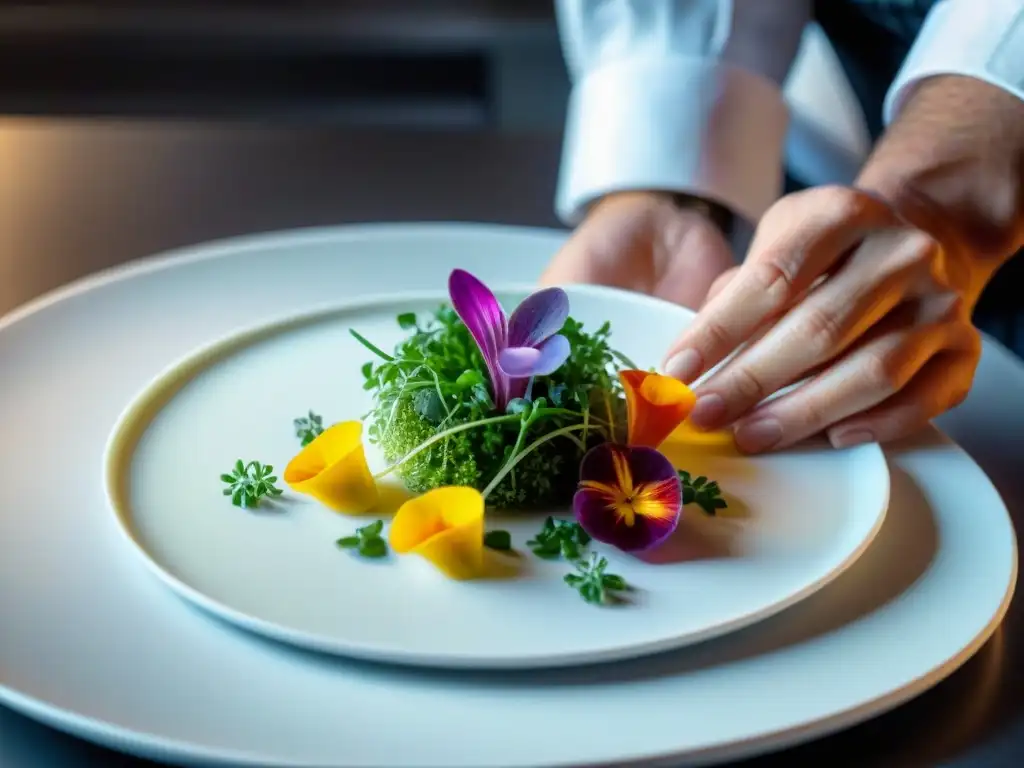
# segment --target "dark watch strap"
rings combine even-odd
[[[675,193],[672,197],[674,203],[677,207],[698,211],[710,219],[720,230],[727,240],[732,237],[735,221],[733,213],[726,207],[716,202],[692,195],[683,193]]]

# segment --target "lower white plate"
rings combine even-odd
[[[510,530],[517,553],[507,578],[457,582],[412,555],[370,562],[339,551],[333,542],[376,519],[390,520],[388,509],[364,516],[342,516],[292,491],[267,508],[249,512],[232,506],[219,479],[239,457],[271,463],[280,472],[299,448],[292,421],[313,409],[332,422],[358,419],[373,406],[359,369],[371,354],[348,333],[352,327],[388,351],[405,335],[394,319],[399,312],[425,313],[445,301],[444,293],[382,297],[268,323],[203,349],[162,376],[132,405],[116,432],[108,462],[110,493],[129,539],[157,574],[187,599],[240,626],[311,649],[382,661],[451,667],[531,667],[609,661],[684,646],[745,626],[779,611],[823,586],[849,566],[871,541],[885,517],[890,477],[877,444],[837,452],[826,445],[752,459],[713,446],[676,444],[665,450],[694,476],[709,476],[720,483],[731,506],[712,519],[690,504],[674,537],[643,560],[595,543],[591,544],[633,588],[627,604],[599,609],[582,601],[561,580],[572,566],[535,558],[524,544],[538,532],[547,514],[571,519],[568,508],[487,516],[487,527]],[[664,302],[611,289],[570,288],[572,316],[591,329],[610,321],[613,345],[643,369],[655,365],[691,312]],[[529,290],[499,292],[505,307],[514,307]],[[370,452],[371,469],[384,469],[383,458]]]
[[[104,744],[173,762],[295,766],[523,766],[550,766],[722,761],[805,740],[863,720],[925,690],[963,663],[995,629],[1011,597],[1017,566],[1016,541],[1005,507],[989,481],[967,455],[934,432],[888,451],[892,481],[890,513],[869,550],[845,573],[814,596],[752,628],[679,651],[626,663],[534,672],[433,672],[375,666],[289,649],[209,619],[141,570],[109,513],[98,472],[104,443],[125,404],[172,362],[210,341],[265,319],[376,291],[373,271],[357,268],[362,260],[391,267],[396,290],[432,290],[438,273],[460,263],[491,281],[536,274],[563,238],[560,234],[481,227],[432,226],[363,228],[284,235],[204,247],[176,260],[151,262],[75,286],[0,322],[0,424],[0,701],[47,723]],[[245,283],[246,292],[224,290]]]

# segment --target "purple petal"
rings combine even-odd
[[[535,376],[547,376],[557,370],[568,358],[571,350],[568,339],[561,335],[555,335],[537,347],[509,347],[499,352],[499,366],[507,376],[515,378],[527,378]]]
[[[546,376],[553,373],[564,364],[571,354],[571,349],[569,341],[565,336],[558,334],[549,338],[538,347],[541,353],[541,357],[537,364],[534,376]]]
[[[534,347],[563,329],[569,314],[569,300],[565,291],[559,288],[553,287],[536,292],[527,297],[514,311],[509,321],[508,332],[508,345],[515,347]]]
[[[540,360],[542,354],[540,350],[532,347],[508,347],[499,353],[499,365],[504,374],[513,378],[528,378],[535,375],[534,370]]]
[[[573,503],[575,518],[594,539],[628,552],[649,550],[661,544],[676,530],[681,514],[682,504],[681,485],[675,469],[666,457],[654,449],[602,444],[589,451],[581,463],[581,487],[574,496]],[[631,526],[614,506],[626,495],[622,486],[622,472],[616,465],[627,467],[632,485],[635,514]]]
[[[508,395],[506,399],[506,403],[512,400],[525,397],[528,388],[529,378],[510,378],[506,377]]]
[[[509,393],[507,378],[501,371],[498,362],[498,354],[507,344],[508,329],[506,316],[500,304],[492,292],[478,279],[464,270],[456,269],[451,274],[449,280],[449,293],[453,308],[471,333],[481,352],[490,375],[496,403],[499,409],[503,409]]]

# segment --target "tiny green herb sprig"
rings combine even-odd
[[[576,569],[563,577],[564,582],[576,591],[585,602],[596,605],[606,604],[614,601],[612,593],[628,590],[628,584],[620,575],[606,573],[607,559],[592,551],[588,560],[583,551],[593,540],[579,523],[548,516],[541,529],[527,545],[536,556],[549,560],[556,559],[560,557],[573,564]]]
[[[388,553],[387,543],[381,535],[384,523],[381,519],[375,522],[357,529],[354,535],[343,537],[337,540],[336,544],[339,548],[356,551],[360,556],[373,559],[379,559],[385,557]]]
[[[231,497],[232,503],[236,506],[247,508],[254,508],[258,506],[262,498],[267,496],[274,497],[282,495],[283,491],[275,486],[278,478],[273,475],[273,466],[268,464],[264,465],[257,461],[245,463],[240,458],[236,463],[231,473],[221,474],[220,479],[229,486],[223,490],[223,495]]]
[[[718,510],[727,508],[727,502],[721,495],[721,491],[717,482],[710,481],[704,475],[692,480],[690,473],[680,470],[679,475],[682,486],[683,505],[695,503],[709,516],[715,516]]]
[[[548,516],[541,529],[534,538],[528,541],[527,545],[534,554],[545,559],[554,559],[560,557],[570,561],[574,561],[581,558],[583,549],[590,543],[591,538],[577,522],[561,520]]]
[[[588,560],[579,560],[575,562],[576,571],[568,574],[564,577],[565,583],[578,592],[583,600],[588,603],[598,605],[606,604],[615,600],[615,593],[628,590],[628,586],[625,580],[619,575],[606,572],[608,560],[594,551]]]
[[[310,410],[306,417],[298,418],[293,421],[296,435],[300,440],[303,447],[307,446],[311,442],[324,431],[323,422],[322,417]]]

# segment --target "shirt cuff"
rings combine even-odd
[[[929,13],[917,38],[886,96],[883,111],[884,121],[888,125],[896,118],[916,86],[926,78],[941,75],[957,75],[973,77],[1003,89],[1024,100],[1024,4],[1019,0],[943,0]]]
[[[556,203],[557,214],[564,223],[575,226],[583,217],[589,204],[615,191],[652,190],[690,193],[722,204],[738,216],[754,224],[781,193],[783,180],[783,149],[789,116],[780,88],[769,79],[717,60],[679,57],[618,62],[596,69],[577,82],[570,96]]]

